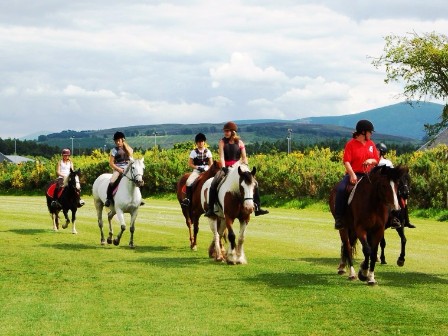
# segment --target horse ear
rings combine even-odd
[[[255,166],[254,166],[251,172],[252,176],[255,176],[257,170]]]

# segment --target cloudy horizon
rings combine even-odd
[[[91,130],[138,125],[170,123],[217,123],[229,120],[256,119],[275,119],[292,120],[314,116],[334,116],[356,113],[404,101],[397,96],[402,92],[402,83],[384,84],[385,70],[372,66],[372,58],[383,54],[385,36],[448,31],[448,19],[443,16],[446,6],[444,2],[390,1],[311,1],[268,0],[250,1],[189,0],[185,1],[102,0],[67,2],[44,0],[34,3],[21,0],[0,3],[0,138],[17,138],[40,132],[59,132],[63,130]]]

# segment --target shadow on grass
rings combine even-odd
[[[326,286],[334,283],[335,279],[342,278],[348,279],[346,275],[338,275],[336,270],[339,260],[332,258],[304,258],[302,259],[293,259],[297,261],[303,261],[312,264],[334,267],[334,273],[318,274],[307,274],[299,271],[295,272],[290,272],[262,273],[247,279],[250,282],[260,282],[275,288],[292,288],[312,286]],[[381,271],[382,265],[377,264],[375,270],[376,279],[380,285],[386,285],[390,287],[419,287],[423,285],[448,285],[448,274],[443,274],[439,275],[422,273],[409,271],[403,273],[403,271],[398,272],[390,269]],[[359,268],[359,264],[354,266],[357,272]],[[357,279],[356,282],[363,283]]]
[[[202,263],[201,262],[201,258],[191,257],[177,257],[173,258],[165,257],[156,257],[152,258],[142,258],[134,262],[137,262],[150,265],[154,265],[166,268],[191,268],[192,266],[196,266],[200,267]],[[208,264],[210,262],[207,260]]]
[[[44,233],[53,232],[53,230],[45,229],[13,229],[7,231],[10,232],[22,235],[35,235]]]

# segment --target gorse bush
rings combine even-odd
[[[315,148],[302,152],[251,155],[249,159],[250,166],[258,168],[256,175],[262,195],[271,195],[276,201],[307,198],[323,201],[327,201],[330,190],[343,176],[342,151],[332,151],[327,148]],[[448,147],[443,144],[434,149],[399,155],[392,150],[387,157],[396,165],[402,164],[409,167],[412,180],[410,206],[414,208],[445,208],[447,204],[448,182]],[[134,153],[136,158],[143,157],[145,162],[144,183],[142,190],[144,196],[154,196],[160,194],[174,194],[178,179],[185,173],[191,170],[188,166],[189,149],[179,148],[164,150],[156,147],[147,151]],[[0,194],[32,194],[42,193],[48,183],[56,178],[56,167],[61,155],[57,155],[49,159],[37,158],[35,162],[28,162],[17,165],[9,163],[0,163]],[[95,150],[91,155],[71,157],[76,169],[81,168],[82,193],[90,195],[93,182],[101,174],[111,172],[108,162],[108,154]],[[216,160],[219,156],[214,151],[213,155]]]

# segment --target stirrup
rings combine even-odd
[[[190,204],[190,200],[187,198],[185,198],[181,203],[182,206],[188,207]]]
[[[396,229],[401,227],[401,223],[398,218],[394,217],[393,218],[391,221],[391,228],[392,228]]]

